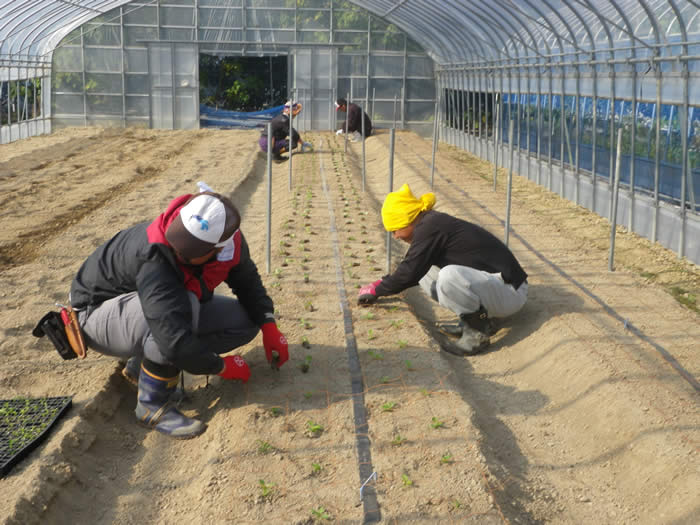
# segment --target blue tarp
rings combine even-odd
[[[253,128],[262,127],[273,118],[281,113],[285,105],[282,105],[259,111],[249,112],[244,112],[216,109],[200,103],[200,127]]]

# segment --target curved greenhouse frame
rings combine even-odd
[[[303,129],[329,129],[335,126],[332,100],[347,93],[366,104],[379,127],[396,126],[428,134],[435,126],[440,139],[524,176],[604,216],[611,218],[618,133],[621,129],[619,223],[700,263],[700,225],[697,192],[700,187],[700,88],[700,3],[694,0],[512,0],[495,3],[482,0],[58,0],[6,0],[0,3],[0,138],[3,143],[69,126],[86,125],[192,128],[199,127],[198,55],[287,56],[290,94],[304,103]]]

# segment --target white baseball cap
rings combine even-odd
[[[174,248],[185,258],[192,259],[203,256],[216,248],[224,246],[237,230],[240,224],[240,215],[231,202],[223,196],[209,192],[205,192],[192,197],[180,210],[177,216],[166,230],[166,238],[170,244]]]

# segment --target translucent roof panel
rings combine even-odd
[[[333,7],[341,9],[354,5],[364,8],[403,30],[439,64],[477,64],[542,56],[551,53],[585,52],[625,46],[644,47],[685,39],[693,43],[699,40],[698,0],[500,0],[496,3],[492,0],[332,0]],[[181,5],[186,0],[140,0],[136,1],[112,0],[0,0],[0,57],[18,59],[47,56],[64,36],[83,23],[122,5],[133,3],[136,10],[148,5]],[[240,0],[199,0],[199,4],[209,6],[242,5]],[[275,0],[245,0],[248,7],[276,5]],[[294,6],[294,0],[277,0],[280,6]],[[187,5],[195,5],[195,0],[187,0]],[[306,2],[302,6],[320,5]]]
[[[50,53],[65,35],[83,23],[129,1],[101,0],[0,0],[0,56],[12,59],[40,58]]]

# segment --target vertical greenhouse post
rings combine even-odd
[[[348,137],[349,112],[350,97],[350,93],[348,92],[346,96],[346,111],[345,120],[344,143],[344,152],[347,153]]]
[[[433,132],[432,155],[431,167],[430,184],[431,189],[433,189],[434,183],[434,178],[436,158],[437,145],[438,135],[438,127],[439,105],[439,93],[437,93],[435,101],[434,119]]]
[[[288,146],[289,156],[288,160],[289,164],[288,173],[288,190],[291,191],[292,189],[292,172],[293,164],[292,166],[293,140],[293,114],[294,98],[295,90],[292,88],[291,93],[289,113],[289,131]]]
[[[610,245],[608,267],[609,271],[614,271],[614,254],[617,216],[618,198],[620,171],[621,150],[622,142],[622,127],[618,127],[617,142],[616,161],[612,203],[611,214],[610,218],[611,222]]]
[[[266,225],[267,229],[266,246],[266,271],[269,275],[271,271],[271,233],[272,185],[272,128],[271,123],[268,122],[267,127],[267,135],[268,139],[267,144],[267,220]]]
[[[393,190],[394,155],[395,135],[395,128],[390,129],[389,152],[389,168],[388,191],[390,194]],[[386,247],[387,257],[386,272],[390,274],[391,268],[391,241],[392,233],[388,231],[386,233]]]
[[[508,177],[507,185],[506,208],[505,235],[505,245],[508,246],[509,240],[510,221],[511,203],[512,184],[513,162],[513,132],[514,120],[510,118],[509,123],[509,133],[508,131],[509,143],[510,159]]]
[[[365,121],[364,116],[366,105],[361,111],[361,129],[362,151],[362,191],[365,192],[366,166],[366,156],[365,133]]]
[[[495,108],[496,121],[496,125],[494,131],[494,165],[493,188],[495,192],[497,189],[497,182],[498,160],[498,141],[500,130],[500,107],[497,105]]]

